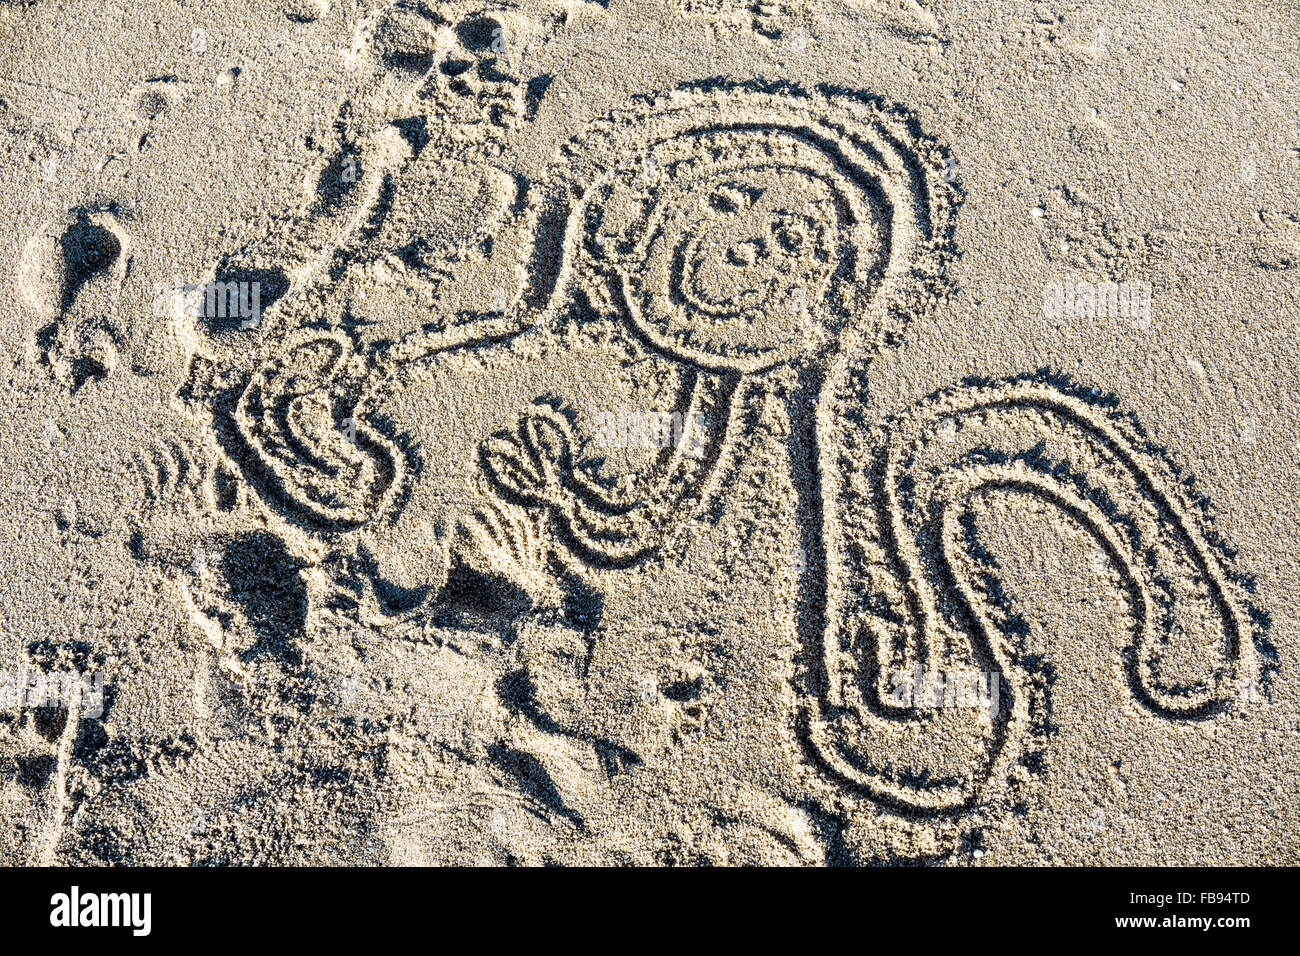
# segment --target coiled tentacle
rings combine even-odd
[[[397,447],[356,415],[355,407],[362,371],[346,335],[314,332],[290,338],[280,356],[264,364],[248,381],[234,405],[232,425],[223,436],[260,492],[275,501],[297,519],[322,530],[340,530],[360,526],[384,509],[402,482],[403,458]]]
[[[595,483],[575,465],[576,439],[566,418],[544,406],[536,406],[523,416],[514,434],[497,435],[483,444],[480,455],[481,467],[495,491],[526,507],[548,509],[562,541],[580,558],[598,567],[626,567],[662,549],[674,529],[710,493],[719,462],[734,430],[737,376],[698,372],[693,376],[683,421],[705,423],[699,444],[675,441],[645,478],[616,493]]]

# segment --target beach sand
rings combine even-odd
[[[1300,862],[1299,588],[1300,28],[1290,5],[977,3],[940,0],[570,0],[527,2],[1,0],[0,12],[0,333],[0,580],[0,862],[7,864],[1294,864]]]

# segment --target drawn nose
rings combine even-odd
[[[749,268],[766,259],[768,255],[767,244],[760,238],[754,238],[735,243],[728,248],[726,258],[728,263],[739,268]]]

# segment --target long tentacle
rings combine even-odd
[[[848,438],[842,448],[819,442],[827,503],[823,530],[827,564],[824,631],[809,671],[817,692],[807,725],[815,750],[836,776],[884,801],[917,810],[948,811],[969,805],[993,776],[1006,770],[1029,723],[1027,702],[1015,672],[1015,649],[993,616],[991,598],[979,584],[981,569],[970,553],[964,519],[978,497],[994,492],[1024,493],[1052,505],[1087,531],[1119,571],[1129,598],[1134,634],[1126,653],[1131,691],[1150,711],[1172,720],[1210,717],[1232,700],[1252,628],[1238,588],[1171,470],[1120,417],[1040,381],[1016,381],[950,391],[918,406],[876,432],[871,450]],[[900,675],[947,674],[946,687],[978,674],[988,708],[927,707],[913,694],[898,695]],[[823,436],[837,433],[832,421],[822,417]]]

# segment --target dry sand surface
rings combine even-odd
[[[984,3],[955,0],[521,0],[507,3],[352,0],[0,0],[0,581],[0,863],[1184,864],[1300,862],[1297,522],[1300,518],[1300,14],[1292,3]]]

